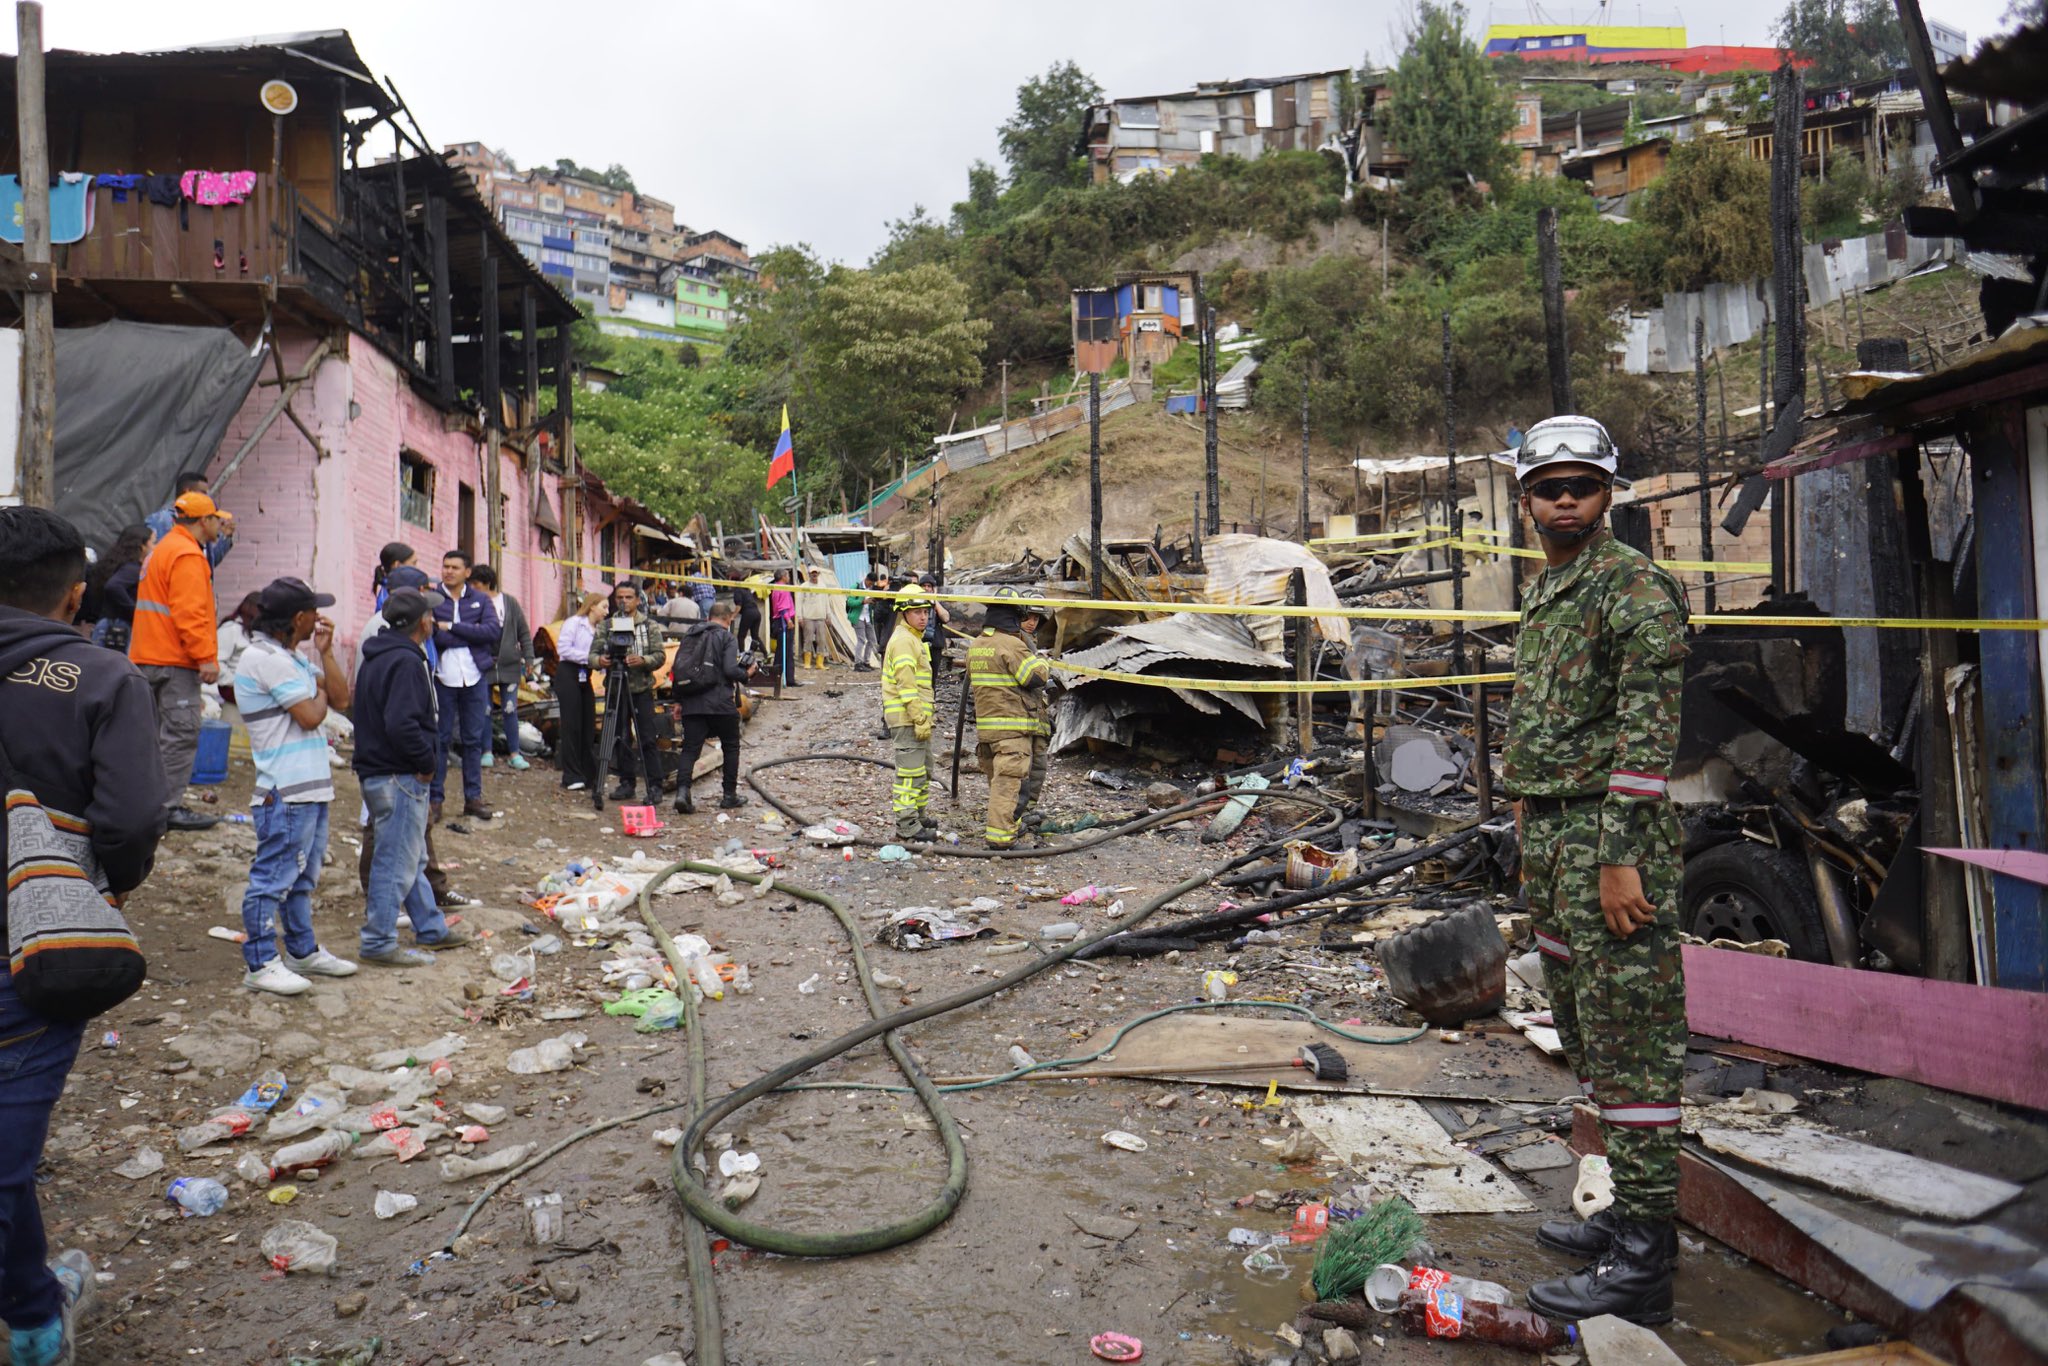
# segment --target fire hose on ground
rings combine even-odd
[[[1101,931],[1054,950],[996,979],[917,1006],[886,1014],[866,958],[862,935],[845,903],[828,893],[777,880],[776,889],[831,911],[847,936],[870,1019],[866,1023],[777,1067],[716,1101],[707,1103],[707,1053],[686,962],[651,908],[651,892],[678,871],[721,875],[756,884],[766,875],[737,874],[713,864],[683,859],[661,868],[639,893],[637,908],[678,977],[688,1039],[688,1099],[648,1107],[579,1129],[491,1181],[465,1211],[448,1243],[451,1249],[494,1194],[582,1140],[635,1121],[687,1108],[691,1115],[672,1159],[672,1180],[684,1208],[685,1261],[693,1299],[694,1360],[701,1366],[723,1366],[723,1329],[712,1272],[709,1228],[750,1247],[792,1256],[839,1257],[878,1251],[918,1239],[947,1221],[966,1194],[967,1158],[957,1125],[941,1097],[945,1092],[975,1090],[1105,1056],[1132,1027],[1181,1010],[1222,1007],[1288,1010],[1353,1043],[1404,1044],[1422,1033],[1376,1038],[1351,1033],[1296,1005],[1268,1002],[1195,1003],[1168,1007],[1131,1020],[1102,1048],[1083,1056],[1055,1059],[970,1082],[941,1087],[928,1077],[897,1036],[900,1029],[978,1003],[1122,936],[1183,895],[1272,852],[1272,841],[1180,881]],[[777,1091],[880,1089],[914,1093],[933,1122],[947,1158],[947,1176],[937,1196],[906,1217],[872,1228],[839,1232],[786,1231],[740,1217],[706,1189],[691,1161],[714,1125],[750,1103]],[[1050,857],[1096,847],[1110,839],[1155,828],[1215,801],[1207,796],[1147,814],[1085,841],[1021,850],[960,849],[943,843],[918,843],[920,852],[959,857]],[[865,1082],[797,1083],[796,1078],[878,1037],[908,1086]],[[755,775],[767,768],[819,758],[884,763],[862,755],[799,755],[754,766],[748,781],[772,806],[805,825],[813,822],[763,789]],[[1242,795],[1327,809],[1332,814],[1319,831],[1341,822],[1343,807],[1321,794],[1272,789]],[[1369,870],[1376,880],[1400,870],[1389,867]]]

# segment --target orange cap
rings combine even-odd
[[[195,519],[209,516],[226,515],[207,494],[194,490],[181,495],[173,503],[174,510],[181,516]]]

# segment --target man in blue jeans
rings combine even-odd
[[[364,661],[356,680],[354,768],[370,818],[374,846],[366,889],[365,919],[359,956],[366,962],[401,967],[430,965],[434,955],[398,944],[397,921],[401,902],[410,917],[416,942],[426,948],[450,947],[470,941],[467,928],[447,924],[426,879],[426,842],[431,782],[439,747],[435,689],[423,646],[436,627],[432,603],[418,591],[394,591],[383,608],[385,630],[363,642]]]
[[[503,628],[491,596],[470,581],[470,557],[460,549],[450,549],[442,559],[443,602],[434,611],[438,660],[436,667],[439,719],[436,761],[432,768],[430,820],[437,820],[443,803],[448,752],[460,724],[465,816],[489,821],[495,814],[482,800],[481,758],[490,748],[490,677],[494,669]]]
[[[251,805],[257,845],[242,906],[246,988],[290,996],[303,993],[311,986],[306,974],[337,977],[353,976],[358,967],[320,947],[313,930],[311,898],[324,862],[334,787],[326,743],[318,730],[330,710],[348,708],[349,683],[333,652],[334,624],[318,610],[335,604],[333,595],[318,594],[301,579],[286,577],[275,580],[261,591],[255,629],[238,662],[233,682],[238,710],[249,733],[256,776]],[[296,650],[309,638],[319,655],[318,669]],[[283,927],[284,957],[279,959],[273,920]]]
[[[49,814],[82,831],[109,895],[117,902],[147,877],[163,827],[163,794],[153,706],[148,685],[124,656],[88,643],[70,625],[84,593],[85,541],[67,521],[44,508],[0,507],[0,747],[7,755],[0,785],[32,791]],[[50,1020],[27,1007],[16,993],[7,965],[4,914],[0,914],[0,1318],[8,1327],[13,1366],[54,1366],[71,1360],[74,1321],[94,1286],[92,1263],[76,1248],[50,1262],[34,1180],[51,1117],[77,1053],[83,1025]]]

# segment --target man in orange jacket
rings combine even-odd
[[[196,756],[201,717],[201,683],[215,683],[219,676],[212,571],[205,549],[220,536],[225,515],[202,490],[183,493],[172,504],[173,524],[151,554],[141,575],[129,655],[149,685],[156,710],[159,746],[165,777],[165,821],[170,830],[202,830],[218,822],[181,804]]]

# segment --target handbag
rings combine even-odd
[[[31,1011],[61,1023],[79,1023],[105,1012],[134,994],[145,980],[148,964],[122,913],[106,896],[105,880],[81,821],[52,815],[17,775],[4,747],[0,743],[0,789],[5,791],[5,816],[0,822],[0,861],[6,869],[5,909],[12,988]]]

